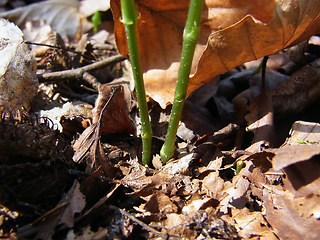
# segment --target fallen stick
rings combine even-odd
[[[118,54],[99,61],[79,68],[54,72],[49,73],[37,74],[38,79],[40,83],[46,82],[50,82],[58,80],[72,79],[77,78],[83,78],[84,73],[93,70],[97,69],[102,68],[111,64],[113,64],[124,60],[125,56]]]

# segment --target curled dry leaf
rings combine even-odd
[[[293,125],[290,131],[290,137],[287,141],[285,145],[278,149],[275,153],[276,154],[273,158],[273,168],[276,170],[280,170],[285,168],[289,166],[300,162],[307,161],[313,157],[320,154],[320,144],[319,146],[320,136],[319,132],[320,130],[320,124],[318,123],[307,122],[301,121],[296,121]]]
[[[128,103],[126,103],[124,93],[124,87],[121,85],[113,85],[103,84],[99,86],[99,93],[94,110],[93,117],[93,123],[100,122],[100,130],[101,134],[109,134],[122,132],[132,134],[136,132],[135,123],[129,115]]]
[[[111,163],[106,157],[101,145],[100,138],[101,134],[109,134],[122,132],[127,133],[134,133],[136,129],[133,121],[128,114],[125,103],[123,86],[119,85],[113,85],[115,86],[104,84],[106,85],[99,85],[99,93],[93,113],[93,124],[86,129],[80,136],[73,146],[75,153],[72,159],[76,162],[80,162],[86,159],[87,168],[86,170],[89,174],[98,169],[102,170],[103,175],[108,178],[113,178],[115,174],[114,168]],[[95,173],[91,177],[96,178]]]
[[[212,198],[205,198],[203,199],[193,200],[190,204],[186,205],[182,208],[182,212],[184,215],[191,216],[195,214],[202,209],[208,207],[206,206],[211,205]],[[208,204],[209,203],[211,204]]]
[[[0,101],[1,111],[4,110],[15,115],[15,112],[21,109],[30,110],[30,103],[38,91],[38,81],[36,75],[36,62],[27,44],[23,42],[23,34],[19,28],[13,24],[3,19],[0,19]]]
[[[320,148],[319,144],[314,144],[307,145],[302,144],[298,145],[287,145],[281,148],[277,151],[275,156],[273,159],[273,166],[275,170],[280,170],[294,164],[301,162],[310,160],[313,157],[320,154]]]
[[[248,121],[248,125],[247,130],[254,133],[253,145],[249,147],[248,151],[257,152],[261,149],[260,145],[262,144],[267,146],[271,146],[275,145],[276,140],[276,136],[274,127],[273,116],[273,110],[271,93],[264,89],[258,97],[257,97],[250,103],[249,108],[250,113],[246,115],[246,120]]]
[[[250,166],[252,166],[252,163],[248,162],[243,170],[237,175],[232,179],[232,183],[230,182],[225,182],[224,191],[224,192],[223,196],[219,199],[220,201],[220,211],[224,213],[227,213],[229,208],[242,208],[248,203],[248,199],[246,195],[250,192],[250,183],[246,175],[247,172],[250,172]]]
[[[291,131],[291,135],[287,142],[287,144],[276,150],[272,162],[273,168],[276,170],[283,170],[286,174],[287,177],[283,180],[285,188],[294,194],[295,197],[305,197],[315,195],[319,196],[320,192],[319,188],[320,184],[319,156],[320,152],[319,139],[319,131],[320,125],[317,123],[298,121],[293,124]]]
[[[193,62],[191,79],[189,85],[188,94],[205,83],[211,81],[214,76],[230,70],[242,63],[275,53],[285,48],[300,42],[319,32],[320,28],[320,2],[316,0],[305,1],[301,0],[266,1],[252,0],[239,1],[235,0],[226,1],[214,0],[206,0],[203,8],[200,37],[197,45]],[[156,1],[136,0],[140,16],[138,24],[138,39],[143,69],[145,76],[146,89],[147,93],[164,107],[173,100],[174,90],[177,77],[182,45],[182,35],[188,11],[189,1],[185,0],[181,1],[160,0]],[[115,31],[118,49],[123,56],[128,54],[124,29],[121,21],[120,0],[111,0],[110,5],[114,15],[115,23]]]

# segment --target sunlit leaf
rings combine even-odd
[[[306,39],[320,31],[320,2],[316,0],[306,1],[302,0],[264,1],[259,0],[249,1],[243,1],[231,0],[227,1],[217,0],[206,0],[203,8],[200,38],[197,45],[194,59],[188,93],[198,88],[205,83],[210,81],[214,76],[230,70],[239,65],[248,61],[272,54]],[[168,103],[172,102],[182,46],[182,34],[187,15],[189,1],[185,0],[177,1],[162,0],[156,1],[136,0],[139,11],[138,36],[143,67],[145,74],[146,92],[164,107]],[[121,54],[127,55],[127,51],[125,33],[121,22],[120,5],[120,0],[111,0],[110,5],[114,15],[117,45]]]

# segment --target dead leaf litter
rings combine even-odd
[[[8,19],[16,24],[0,19],[0,82],[1,87],[0,156],[0,237],[7,239],[264,239],[320,239],[320,188],[319,83],[319,1],[271,1],[263,4],[259,1],[206,1],[203,9],[201,35],[195,54],[189,88],[189,94],[178,131],[176,156],[164,166],[158,156],[166,133],[181,49],[182,33],[189,2],[161,0],[151,4],[143,0],[136,0],[140,15],[138,27],[139,42],[145,76],[149,110],[153,130],[152,165],[146,166],[141,165],[141,150],[140,123],[129,61],[125,60],[127,53],[124,31],[120,21],[120,1],[91,0],[73,1],[48,0],[27,4],[22,1],[0,1],[0,17]],[[96,35],[91,30],[92,24],[88,19],[95,11],[100,11],[102,22]],[[247,62],[271,54],[264,76],[257,70],[262,60]]]

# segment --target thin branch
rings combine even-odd
[[[72,79],[77,78],[82,78],[85,72],[105,67],[112,64],[122,61],[126,58],[125,57],[119,54],[118,55],[112,56],[97,62],[78,68],[74,69],[55,72],[50,73],[38,74],[37,75],[39,82],[50,82],[60,80]]]
[[[72,53],[80,55],[84,57],[85,56],[81,53],[83,52],[73,50],[71,49],[67,49],[69,48],[53,45],[41,43],[37,43],[28,41],[24,41],[24,43],[31,45],[42,46],[55,49],[60,49],[65,51],[72,52]]]

